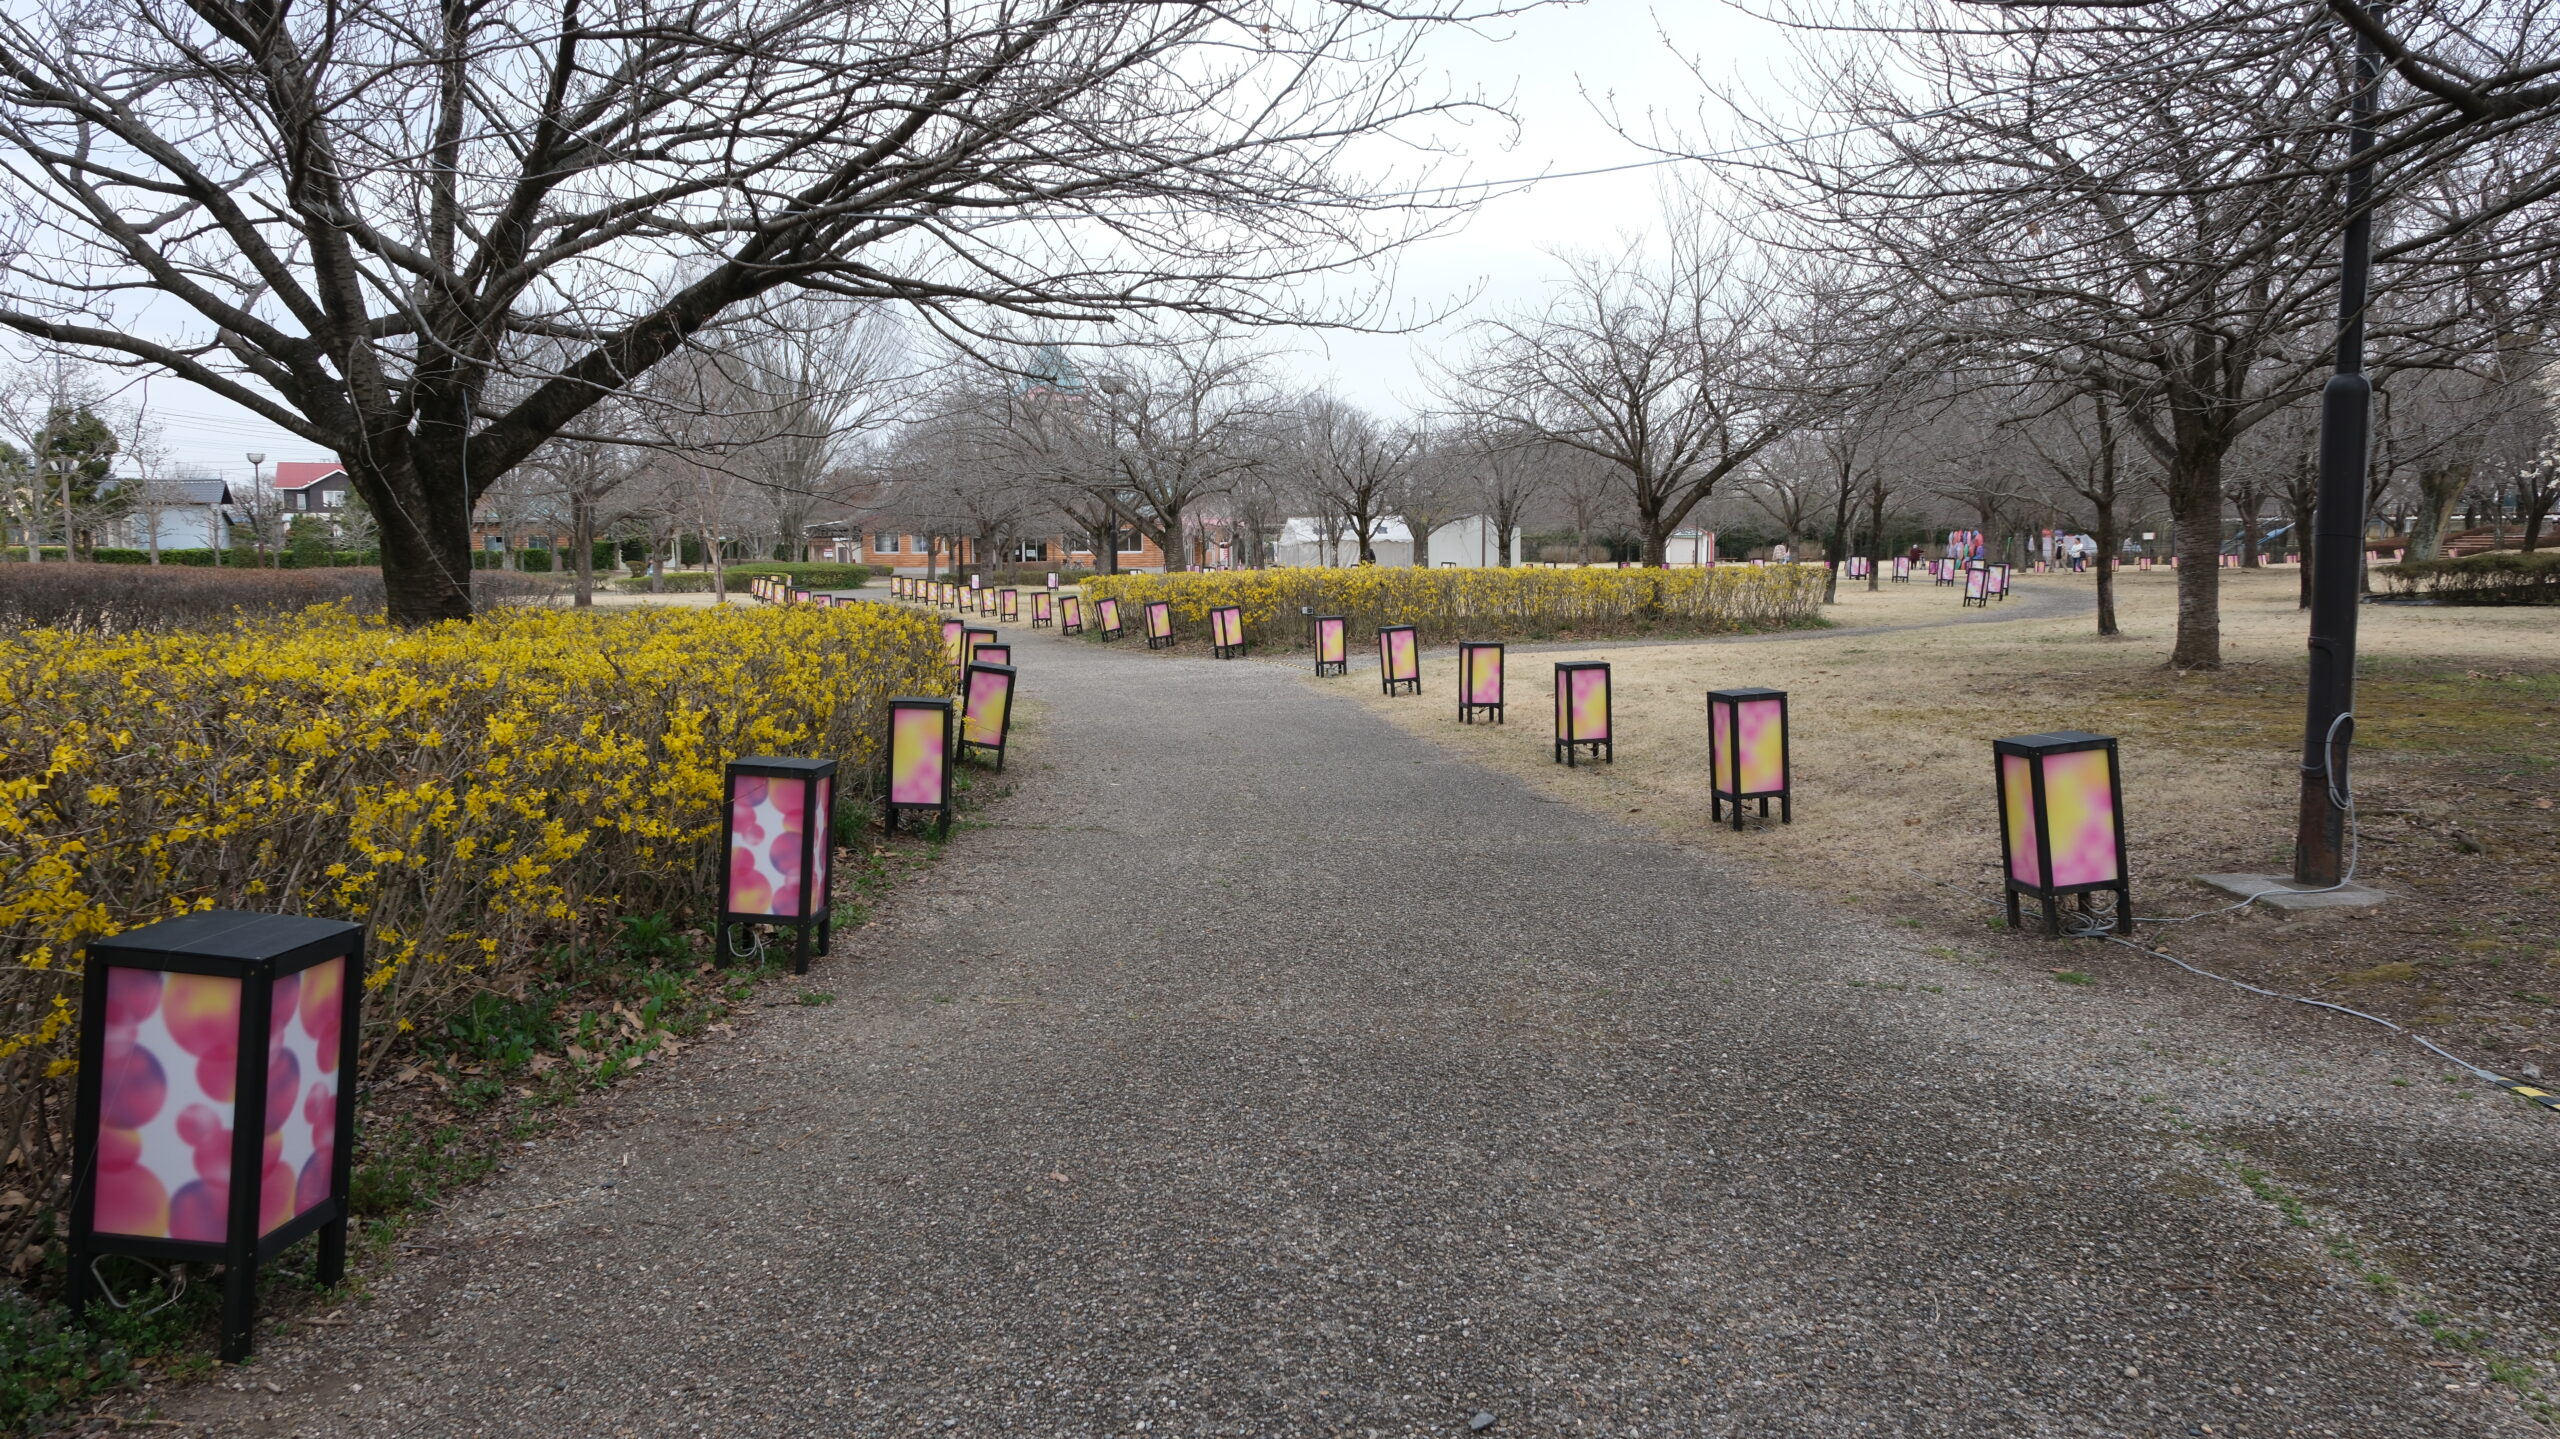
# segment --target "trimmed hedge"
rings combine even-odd
[[[788,576],[798,585],[812,589],[835,590],[859,588],[868,583],[870,568],[857,564],[746,562],[725,567],[727,590],[738,593],[748,591],[754,578],[775,575]],[[683,571],[664,574],[658,593],[710,593],[713,576],[707,571]],[[653,592],[647,575],[616,581],[612,587],[619,593],[642,594]]]
[[[2492,551],[2454,559],[2403,562],[2373,570],[2374,576],[2402,598],[2422,597],[2455,604],[2482,605],[2560,604],[2560,550]]]

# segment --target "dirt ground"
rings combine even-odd
[[[1892,632],[1864,626],[1924,624],[1959,614],[1958,593],[1926,584],[1849,589],[1828,613],[1844,630],[1732,641],[1513,650],[1507,726],[1456,724],[1454,653],[1427,656],[1423,697],[1386,699],[1357,670],[1349,679],[1377,709],[1482,761],[1535,778],[1557,794],[1746,861],[1768,877],[1947,934],[1966,954],[2052,969],[2076,982],[2171,982],[2157,960],[2092,941],[2053,943],[2008,932],[1999,919],[1998,842],[1989,742],[1999,736],[2075,727],[2120,737],[2136,914],[2183,917],[2230,902],[2193,881],[2201,872],[2287,872],[2297,792],[2306,627],[2293,570],[2224,574],[2225,670],[2180,676],[2162,668],[2175,621],[2171,575],[2124,574],[2118,591],[2123,636],[2100,640],[2085,605],[2068,616]],[[2240,979],[2354,1005],[2411,1025],[2458,1053],[2532,1079],[2560,1069],[2560,622],[2551,610],[2366,605],[2361,612],[2356,784],[2362,844],[2357,877],[2396,896],[2376,911],[2285,914],[2261,906],[2172,926],[2143,926],[2145,942]],[[1789,691],[1796,800],[1793,825],[1753,820],[1740,835],[1709,822],[1704,692],[1748,685]],[[1550,662],[1569,658],[1611,661],[1619,737],[1614,765],[1567,770],[1551,761]],[[2058,588],[2088,589],[2089,576],[2021,576],[2013,605],[2024,611]]]

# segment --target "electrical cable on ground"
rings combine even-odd
[[[2166,961],[2187,972],[2264,997],[2291,1002],[2360,1019],[2407,1038],[2451,1064],[2485,1082],[2556,1113],[2560,1113],[2560,1094],[2522,1080],[2511,1079],[2463,1059],[2427,1038],[2394,1021],[2335,1002],[2273,990],[2210,971],[2167,952],[2111,933],[2098,915],[2070,915],[2065,933],[2071,937],[2101,939]],[[2360,833],[2352,787],[2341,785],[2336,740],[2341,728],[2352,721],[2352,710],[2335,717],[2323,742],[2324,777],[2331,803],[2345,816],[2349,842],[2348,858],[2340,882],[2317,889],[2263,892],[2222,907],[2180,917],[2132,917],[2132,923],[2170,925],[2235,912],[2272,893],[2309,894],[2333,892],[2353,884],[2360,851]]]

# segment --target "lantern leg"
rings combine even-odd
[[[819,922],[816,952],[822,956],[828,954],[831,946],[831,914]]]
[[[92,1270],[95,1256],[75,1248],[68,1251],[66,1257],[67,1270],[66,1304],[71,1315],[76,1319],[84,1314],[91,1298],[95,1280]]]
[[[253,1251],[247,1246],[235,1246],[225,1260],[223,1292],[220,1309],[220,1362],[232,1364],[244,1363],[250,1357],[254,1342],[256,1265]]]
[[[2022,920],[2017,890],[2013,888],[2004,889],[2005,908],[2008,926],[2013,929],[2021,928]]]
[[[1787,825],[1792,825],[1791,788],[1780,793],[1779,798],[1781,809],[1781,823]]]
[[[805,921],[795,926],[793,969],[795,975],[807,974],[810,955],[811,926]]]
[[[333,1287],[344,1281],[348,1222],[344,1213],[344,1201],[340,1201],[341,1215],[319,1229],[315,1274],[315,1280],[321,1287]]]
[[[1723,817],[1722,812],[1723,795],[1721,791],[1716,790],[1711,787],[1711,824],[1720,823]]]
[[[2134,923],[2131,911],[2129,884],[2120,883],[2115,889],[2117,908],[2115,928],[2120,935],[2132,935]]]
[[[2058,937],[2062,931],[2060,912],[2055,896],[2048,893],[2041,896],[2041,905],[2048,939]]]

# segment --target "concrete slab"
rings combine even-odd
[[[2253,898],[2262,904],[2286,911],[2337,908],[2372,908],[2391,897],[2388,892],[2356,883],[2337,888],[2302,888],[2288,877],[2262,874],[2226,873],[2199,875],[2199,882],[2239,898]]]

